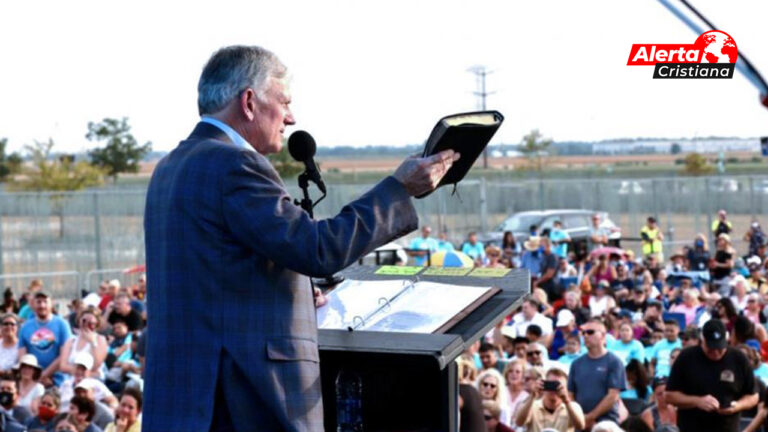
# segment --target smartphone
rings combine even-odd
[[[557,391],[560,386],[560,381],[554,380],[547,380],[543,381],[543,390],[546,391]]]

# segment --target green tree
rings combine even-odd
[[[682,149],[680,144],[676,143],[672,143],[670,147],[670,153],[674,155],[681,153]]]
[[[300,173],[304,170],[304,165],[296,161],[290,156],[287,145],[287,141],[283,138],[283,143],[281,151],[277,153],[270,154],[267,156],[273,166],[280,176],[280,177],[284,179],[293,177]]]
[[[140,146],[130,132],[131,128],[126,117],[121,119],[105,118],[99,123],[89,122],[86,138],[92,141],[100,142],[105,141],[106,145],[102,148],[95,148],[88,152],[92,164],[103,169],[116,183],[119,173],[136,173],[139,169],[139,163],[145,155],[150,153],[152,146],[150,141]]]
[[[39,192],[48,191],[57,192],[50,195],[52,210],[59,218],[59,238],[64,236],[64,216],[63,211],[65,202],[69,192],[103,184],[104,171],[84,161],[76,162],[70,156],[52,157],[53,139],[46,142],[37,142],[33,145],[25,147],[32,159],[32,167],[22,170],[21,175],[9,182],[9,190],[16,191],[34,191]]]
[[[20,171],[22,163],[22,157],[16,152],[12,153],[9,155],[6,154],[7,138],[0,138],[0,182],[4,181],[7,177]]]
[[[687,154],[684,160],[685,165],[684,172],[689,175],[698,176],[709,174],[713,172],[714,168],[703,155],[695,152]]]
[[[547,152],[552,143],[552,139],[543,139],[541,134],[538,129],[533,129],[530,133],[524,136],[519,151],[529,160],[529,166],[539,172],[543,170],[548,154]]]

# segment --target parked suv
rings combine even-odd
[[[543,211],[528,211],[515,213],[505,220],[491,232],[485,233],[480,240],[487,243],[500,245],[504,231],[512,231],[517,242],[526,241],[529,236],[529,230],[532,225],[536,225],[539,232],[547,228],[551,229],[554,221],[559,220],[562,224],[563,230],[567,232],[573,241],[569,250],[578,250],[579,248],[573,249],[580,243],[587,244],[591,223],[591,216],[596,213],[601,214],[601,226],[612,230],[608,241],[613,245],[618,246],[621,238],[621,232],[606,212],[589,210],[545,210]]]

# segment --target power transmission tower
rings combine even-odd
[[[477,90],[472,94],[478,96],[478,108],[484,112],[486,109],[486,97],[495,93],[486,91],[486,76],[494,72],[486,69],[486,67],[482,65],[476,65],[471,67],[467,71],[475,75]],[[483,168],[488,169],[488,161],[487,146],[483,151]]]

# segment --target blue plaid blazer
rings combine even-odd
[[[291,201],[279,176],[262,154],[235,146],[221,130],[209,124],[199,122],[191,136],[160,161],[153,174],[148,190],[144,222],[148,286],[148,324],[143,431],[209,431],[218,384],[237,431],[321,431],[323,424],[315,309],[307,276],[326,276],[342,269],[375,248],[416,229],[418,221],[412,202],[401,184],[390,175],[331,219],[315,221]]]

